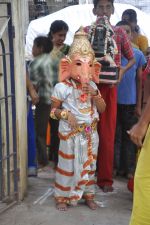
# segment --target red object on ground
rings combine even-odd
[[[134,178],[130,178],[132,179],[129,179],[127,184],[128,190],[132,192],[133,194],[134,184]]]

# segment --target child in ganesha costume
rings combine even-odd
[[[68,205],[76,205],[81,198],[84,198],[88,207],[95,210],[97,206],[94,200],[95,186],[95,175],[97,152],[98,146],[97,121],[99,120],[99,116],[98,112],[101,113],[105,110],[106,105],[96,85],[99,81],[100,64],[95,59],[94,53],[87,38],[87,35],[82,28],[75,34],[74,40],[71,46],[67,57],[62,59],[60,63],[60,83],[56,84],[52,97],[51,111],[50,116],[55,119],[59,119],[59,135],[60,139],[59,154],[58,166],[56,170],[55,195],[57,209],[63,211],[67,210]]]

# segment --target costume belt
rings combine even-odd
[[[66,140],[73,136],[74,136],[79,133],[82,133],[86,135],[90,134],[91,132],[96,130],[97,128],[97,119],[93,120],[94,121],[90,124],[82,123],[84,124],[79,124],[77,128],[72,131],[68,134],[66,135],[61,135],[63,134],[59,133],[59,138],[63,140]]]

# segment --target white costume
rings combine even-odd
[[[59,157],[58,166],[56,172],[55,193],[55,197],[58,202],[64,202],[68,204],[75,204],[82,198],[89,200],[94,199],[95,175],[97,152],[99,140],[96,127],[99,116],[95,105],[90,95],[88,96],[88,100],[85,102],[81,102],[80,97],[82,93],[81,88],[76,86],[74,82],[70,79],[63,82],[58,83],[55,87],[52,96],[52,100],[56,101],[60,101],[62,104],[62,109],[66,109],[70,111],[76,118],[79,125],[77,129],[73,130],[70,127],[67,120],[60,119],[59,126],[59,134],[60,140],[59,153]],[[90,81],[90,85],[97,91],[97,87],[94,82]]]

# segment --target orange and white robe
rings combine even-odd
[[[58,166],[56,172],[55,193],[55,197],[58,202],[63,202],[74,205],[82,198],[87,199],[93,199],[95,192],[95,176],[96,164],[97,152],[99,141],[97,130],[97,123],[99,116],[96,107],[92,101],[90,95],[85,103],[80,101],[80,96],[82,92],[80,87],[75,87],[71,81],[65,81],[57,84],[54,89],[52,96],[52,101],[60,101],[62,104],[62,108],[71,111],[73,115],[75,115],[79,125],[77,129],[72,130],[68,124],[67,120],[60,120],[59,127],[59,135],[60,139],[59,154]],[[96,83],[91,82],[92,88],[97,89]]]

